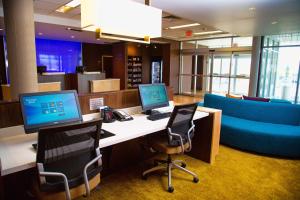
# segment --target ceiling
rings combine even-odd
[[[255,36],[284,33],[299,32],[300,30],[300,0],[183,0],[172,0],[172,4],[169,0],[152,0],[152,5],[161,9],[167,12],[175,14],[183,18],[206,24],[212,27],[234,34],[245,36]]]
[[[152,0],[151,5],[163,10],[162,29],[162,37],[175,40],[189,40],[199,38],[215,37],[235,35],[245,36],[274,34],[296,32],[300,32],[300,0],[183,0],[172,0],[172,4],[169,0]],[[67,30],[67,27],[80,28],[80,6],[66,13],[59,13],[54,11],[59,7],[69,2],[71,0],[35,0],[34,5],[36,33],[38,37],[79,41],[97,43],[114,42],[111,40],[104,40],[96,41],[93,33],[87,32],[78,32]],[[224,33],[212,35],[196,36],[186,36],[186,31],[192,31],[193,33],[214,30],[222,30]],[[167,29],[168,27],[192,23],[198,22],[202,25],[188,28],[174,29]],[[4,28],[3,17],[0,21],[0,28]],[[143,4],[145,0],[134,0]]]
[[[181,18],[175,15],[170,14],[166,12],[163,12],[162,27],[163,29],[162,34],[164,38],[175,39],[177,40],[186,39],[185,33],[188,31],[196,32],[216,30],[216,28],[202,24],[201,25],[196,27],[186,28],[171,30],[167,30],[165,29],[172,26],[176,26],[184,24],[196,23],[192,20],[189,20]],[[72,19],[75,20],[80,20],[80,6],[66,13],[59,13],[55,11],[57,8],[69,2],[71,0],[35,0],[34,7],[35,14],[36,13],[59,17]],[[145,0],[133,0],[135,1],[144,4]]]

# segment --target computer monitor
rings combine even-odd
[[[140,98],[142,106],[143,111],[147,112],[145,113],[147,114],[151,114],[151,110],[157,108],[169,106],[169,101],[166,89],[165,84],[141,84],[138,86]]]
[[[37,66],[37,73],[41,74],[47,71],[47,67],[45,66]]]
[[[82,121],[82,117],[79,103],[77,93],[75,90],[68,90],[64,91],[50,92],[26,93],[20,95],[20,101],[24,125],[25,132],[28,133],[37,132],[40,128],[48,126],[67,123],[80,122]]]

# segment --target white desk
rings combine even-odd
[[[0,162],[1,174],[2,176],[35,167],[36,156],[36,152],[31,145],[37,141],[37,133],[25,134],[23,126],[17,126],[5,128],[0,129]],[[150,134],[155,132],[160,131],[165,129],[169,118],[161,119],[163,120],[151,121],[146,119],[146,115],[140,114],[136,114],[132,115],[135,120],[122,122],[117,121],[113,123],[103,123],[101,128],[112,133],[116,135],[106,138],[100,140],[100,148],[106,147],[136,138]],[[194,119],[199,119],[208,116],[208,113],[204,112],[197,111],[195,114]],[[89,115],[84,115],[83,117],[84,121],[86,121],[99,117],[99,114],[91,114]],[[139,108],[134,108],[136,113]]]

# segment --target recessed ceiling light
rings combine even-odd
[[[39,32],[38,35],[43,35],[43,33],[41,32]]]
[[[72,28],[71,27],[67,27],[67,30],[71,30]]]
[[[271,22],[272,25],[274,25],[278,23],[278,21],[275,21]]]
[[[80,0],[73,0],[71,1],[66,4],[62,6],[55,10],[58,12],[65,13],[80,5]]]
[[[75,36],[73,35],[69,36],[72,38],[75,38]]]
[[[253,11],[257,9],[255,7],[251,7],[250,6],[249,11]]]
[[[177,29],[189,27],[198,26],[202,24],[196,23],[191,23],[193,24],[188,24],[176,26],[173,26],[166,29]]]
[[[1,31],[4,29],[0,28],[0,32]]]
[[[224,32],[220,30],[216,30],[214,31],[210,31],[202,32],[194,33],[194,35],[202,35],[213,34],[220,33]]]

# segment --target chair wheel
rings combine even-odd
[[[200,180],[196,177],[194,177],[193,180],[194,183],[198,183],[199,181]]]
[[[168,186],[168,191],[169,193],[173,193],[174,189],[171,185],[169,188]]]
[[[181,167],[186,168],[186,164],[184,162],[183,164],[182,162]]]
[[[148,176],[147,178],[147,175],[142,175],[141,179],[142,177],[142,180],[147,180]]]

